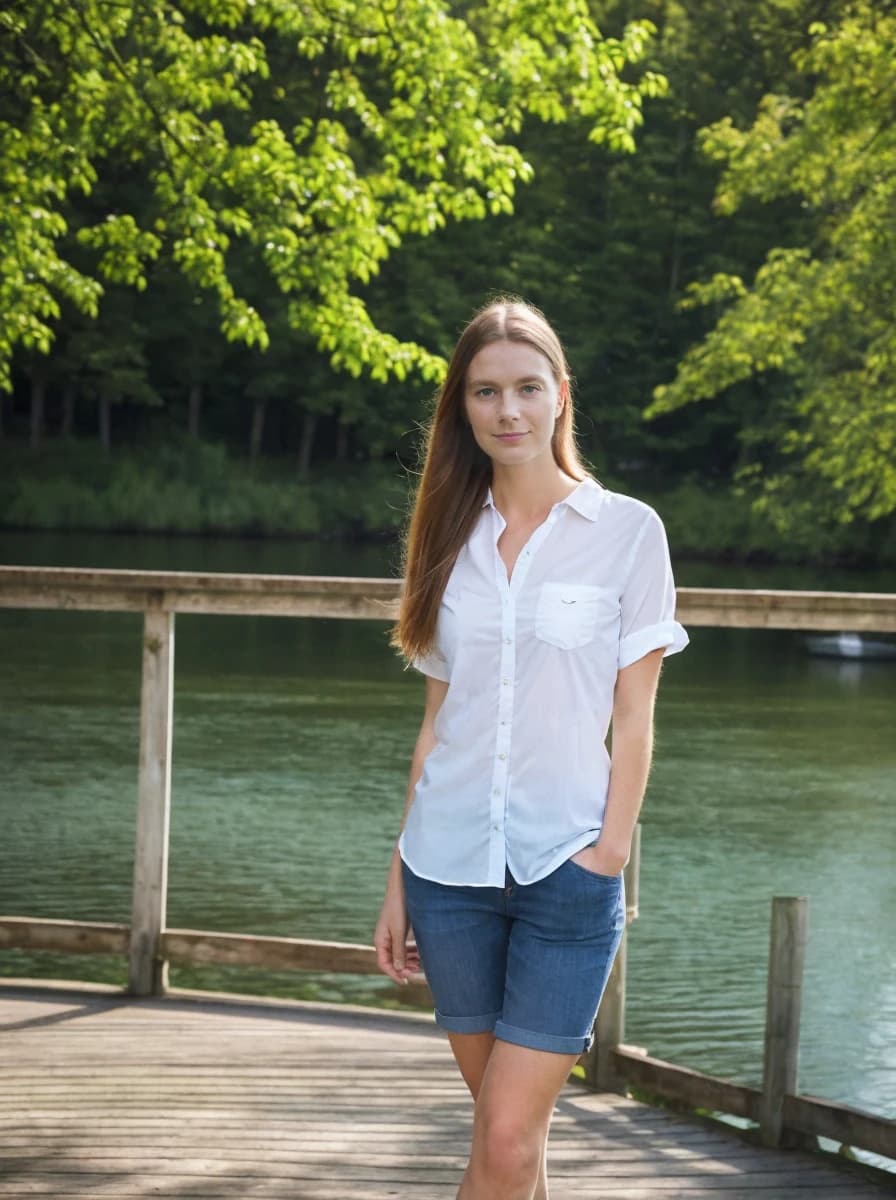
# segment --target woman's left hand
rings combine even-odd
[[[595,873],[610,876],[618,876],[623,870],[630,856],[630,844],[614,846],[601,837],[595,846],[586,847],[572,856],[573,861]]]

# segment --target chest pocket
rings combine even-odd
[[[537,602],[535,621],[535,634],[540,640],[565,650],[573,649],[587,645],[597,636],[615,639],[618,635],[619,601],[612,589],[590,585],[572,583],[548,582],[542,585]]]

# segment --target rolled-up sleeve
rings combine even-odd
[[[621,618],[618,663],[620,669],[630,665],[651,651],[664,646],[664,656],[681,651],[688,645],[689,639],[683,627],[675,618],[676,594],[665,529],[659,515],[651,509],[637,537],[628,574],[621,597]]]
[[[415,669],[423,674],[445,682],[450,682],[450,671],[446,658],[435,648],[428,654],[415,657],[410,663]]]

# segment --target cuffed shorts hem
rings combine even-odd
[[[457,1015],[447,1016],[436,1009],[435,1014],[436,1023],[442,1028],[449,1032],[464,1034],[471,1034],[492,1032],[501,1015],[500,1011],[489,1014],[466,1016]]]
[[[538,1050],[566,1054],[581,1054],[590,1049],[593,1039],[590,1035],[586,1037],[579,1037],[555,1035],[528,1030],[507,1024],[499,1019],[494,1026],[495,1038],[518,1045]]]

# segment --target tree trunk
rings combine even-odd
[[[199,436],[199,425],[202,396],[202,384],[195,380],[191,385],[188,398],[188,428],[189,436],[198,440]]]
[[[99,437],[102,448],[107,454],[111,449],[111,408],[112,398],[110,393],[103,391],[99,398]]]
[[[43,434],[47,377],[45,371],[38,369],[33,369],[31,375],[30,445],[32,449],[36,449],[40,446]]]
[[[298,471],[300,476],[306,477],[309,473],[312,457],[313,445],[318,417],[315,412],[305,411],[303,418],[301,437],[298,459]]]
[[[260,454],[264,430],[266,400],[256,399],[254,403],[250,436],[249,457],[250,463],[255,464]]]
[[[336,457],[338,461],[343,462],[348,459],[350,427],[346,424],[339,422],[337,432]]]
[[[673,220],[672,243],[668,285],[668,295],[675,298],[679,289],[682,253],[680,235],[681,211],[681,183],[684,172],[684,158],[687,152],[688,142],[688,134],[683,121],[679,121],[678,130],[674,182],[674,198],[675,212]]]
[[[73,434],[75,401],[77,393],[75,380],[68,380],[64,386],[62,398],[62,416],[59,434],[63,437],[69,437]]]

